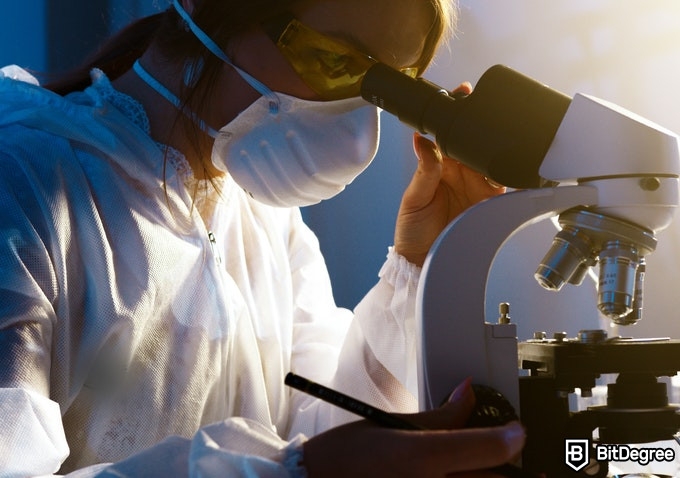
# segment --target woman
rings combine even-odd
[[[314,236],[303,224],[297,207],[334,195],[371,161],[378,139],[377,110],[356,97],[357,85],[372,57],[409,74],[422,74],[452,15],[451,4],[433,0],[263,0],[257,1],[183,0],[163,14],[144,20],[116,41],[126,55],[113,54],[93,62],[92,85],[83,92],[74,91],[78,78],[50,86],[66,98],[35,86],[25,72],[7,69],[0,83],[0,175],[2,250],[0,256],[0,403],[4,411],[0,461],[10,477],[79,471],[83,477],[101,472],[115,476],[441,476],[459,471],[487,477],[487,468],[506,462],[519,452],[524,440],[520,425],[481,430],[459,430],[475,401],[468,382],[460,385],[443,408],[408,418],[434,431],[414,432],[381,428],[283,386],[283,376],[290,370],[394,412],[416,412],[414,302],[420,265],[433,241],[446,224],[469,205],[500,192],[478,175],[441,156],[431,141],[415,136],[418,170],[403,197],[392,248],[376,285],[352,314],[334,306],[327,273]],[[137,49],[145,52],[132,66]]]

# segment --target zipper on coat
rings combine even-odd
[[[214,258],[217,264],[221,264],[222,260],[217,247],[217,242],[214,234],[212,231],[208,231],[208,239],[209,239]]]

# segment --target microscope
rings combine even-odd
[[[464,163],[494,181],[516,190],[478,203],[456,219],[441,233],[425,261],[417,294],[417,321],[419,328],[419,402],[422,410],[438,407],[456,384],[471,376],[475,382],[498,392],[510,412],[495,404],[483,404],[487,412],[498,417],[518,415],[528,432],[521,467],[550,477],[609,476],[609,462],[618,459],[610,452],[623,444],[641,444],[670,439],[680,430],[680,407],[669,404],[666,385],[658,379],[675,375],[680,369],[680,341],[663,338],[637,339],[614,337],[597,328],[580,331],[575,338],[558,331],[518,342],[516,325],[510,320],[506,304],[501,304],[499,317],[485,317],[486,284],[494,257],[508,238],[527,225],[552,217],[560,228],[534,276],[545,289],[558,291],[566,284],[581,284],[588,273],[598,269],[597,310],[614,323],[626,327],[642,319],[645,257],[656,248],[656,233],[669,225],[679,201],[680,154],[676,135],[616,105],[588,95],[570,97],[500,64],[486,71],[470,95],[458,97],[423,79],[412,79],[378,63],[369,70],[362,83],[362,96],[421,132],[433,135],[443,153]],[[614,382],[607,385],[607,404],[574,411],[569,400],[577,390],[586,398],[603,374],[618,374]]]

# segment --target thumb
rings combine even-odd
[[[404,197],[405,206],[409,209],[418,209],[426,206],[433,198],[442,176],[443,162],[441,153],[435,144],[423,136],[416,132],[414,133],[413,142],[414,150],[418,159],[418,165],[412,179],[405,192]]]

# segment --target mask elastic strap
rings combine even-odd
[[[247,83],[262,95],[269,99],[269,104],[270,112],[275,113],[278,111],[279,103],[279,99],[274,92],[261,82],[234,64],[226,54],[222,50],[193,20],[186,10],[180,5],[179,0],[173,0],[173,6],[177,12],[200,42],[213,54],[236,70],[236,71]]]
[[[138,59],[133,65],[133,69],[144,82],[162,96],[184,114],[197,124],[203,132],[216,139],[218,132],[208,125],[192,111],[182,105],[180,99],[143,68]]]

